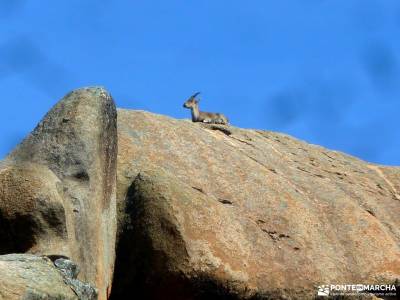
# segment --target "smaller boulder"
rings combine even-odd
[[[61,272],[55,267],[49,258],[28,254],[10,254],[0,256],[0,300],[16,300],[25,299],[23,300],[43,299],[76,300],[80,299],[70,286],[66,282]]]

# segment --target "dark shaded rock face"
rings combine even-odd
[[[54,106],[34,130],[6,159],[0,167],[0,253],[25,252],[49,255],[63,255],[72,258],[79,266],[81,270],[79,278],[99,287],[99,299],[106,299],[111,289],[115,254],[116,215],[115,189],[116,185],[117,129],[117,112],[111,96],[102,88],[86,88],[72,92]]]
[[[29,252],[56,253],[60,252],[65,253],[66,249],[60,249],[63,240],[67,238],[66,219],[62,198],[59,193],[57,186],[60,182],[58,178],[48,169],[45,166],[29,163],[10,165],[0,170],[0,254]]]
[[[316,297],[316,286],[323,284],[348,283],[392,283],[400,277],[400,169],[373,165],[343,154],[305,143],[282,134],[215,125],[198,124],[139,111],[118,110],[119,151],[118,156],[117,194],[119,233],[112,299],[126,299],[128,290],[144,299],[308,299]]]

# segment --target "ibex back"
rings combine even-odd
[[[226,116],[222,114],[218,113],[212,113],[199,111],[199,107],[198,104],[199,100],[195,98],[201,93],[197,92],[188,99],[183,105],[183,107],[190,109],[191,109],[192,121],[195,122],[211,123],[216,124],[228,124],[229,122]]]

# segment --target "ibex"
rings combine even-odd
[[[222,114],[218,113],[212,113],[199,111],[199,109],[198,104],[199,100],[195,98],[201,93],[197,92],[188,99],[183,105],[183,107],[191,109],[192,121],[195,122],[211,123],[216,124],[228,124],[229,122],[226,116]]]

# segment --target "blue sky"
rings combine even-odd
[[[72,0],[66,1],[0,0],[0,89],[1,93],[0,130],[0,158],[4,156],[31,131],[49,109],[70,90],[88,85],[103,85],[110,91],[119,107],[146,110],[179,118],[189,118],[189,112],[181,107],[184,100],[195,91],[202,91],[201,110],[224,112],[235,126],[280,131],[315,144],[342,151],[372,162],[391,165],[400,165],[400,134],[398,122],[400,110],[400,2],[396,0],[339,0],[269,1],[265,0],[195,1],[130,1]]]

